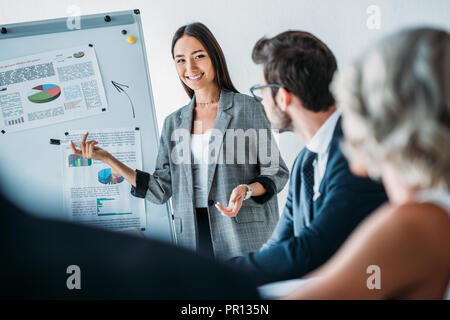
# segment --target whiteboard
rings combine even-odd
[[[94,48],[103,82],[108,108],[102,113],[87,117],[17,132],[0,132],[0,185],[5,195],[20,207],[36,215],[50,218],[67,219],[68,215],[63,209],[61,145],[51,144],[51,139],[58,139],[67,132],[72,130],[133,127],[140,132],[142,144],[142,168],[137,168],[151,173],[154,169],[159,141],[156,117],[140,16],[140,10],[135,10],[80,16],[80,29],[70,29],[66,18],[13,24],[0,26],[0,61],[37,54],[44,52],[88,44]],[[136,230],[137,234],[170,242],[175,242],[169,203],[158,205],[145,201],[146,219],[146,230]],[[136,37],[136,42],[131,44],[126,40],[129,35]],[[112,82],[122,84],[125,92],[118,90]]]

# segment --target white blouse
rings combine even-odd
[[[194,202],[195,208],[203,208],[208,207],[208,196],[207,192],[208,172],[209,148],[209,142],[211,135],[211,131],[208,131],[203,134],[191,134],[191,141],[192,165],[194,198]]]

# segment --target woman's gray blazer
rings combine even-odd
[[[279,152],[270,130],[270,124],[267,119],[262,105],[250,96],[229,91],[222,90],[218,104],[218,108],[210,143],[214,150],[211,155],[213,160],[208,166],[208,209],[214,253],[217,258],[225,259],[259,250],[271,235],[279,216],[276,193],[282,190],[288,179],[288,170]],[[166,202],[171,197],[177,241],[179,245],[195,250],[198,244],[198,235],[195,215],[190,147],[190,139],[195,101],[195,96],[189,104],[169,115],[165,120],[161,135],[159,149],[154,174],[150,174],[137,170],[136,188],[132,187],[132,194],[158,204]],[[225,217],[214,206],[218,201],[227,206],[232,190],[240,184],[247,184],[257,177],[269,181],[275,194],[263,203],[254,197],[244,201],[242,207],[235,218]],[[239,138],[235,138],[233,134],[245,139],[245,152],[238,144]],[[245,155],[245,161],[241,158]],[[245,132],[247,137],[243,138]]]

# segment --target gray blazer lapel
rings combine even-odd
[[[189,157],[191,152],[190,147],[190,142],[193,118],[193,110],[195,106],[195,95],[191,101],[186,107],[179,115],[178,124],[178,129],[186,130],[188,133],[187,138],[188,136],[188,143],[189,149],[188,147]],[[192,166],[190,162],[188,163],[182,163],[181,166],[186,178],[187,183],[186,187],[189,193],[191,199],[193,199],[193,185]]]
[[[209,194],[211,187],[219,156],[222,152],[222,147],[226,129],[228,128],[230,122],[233,116],[225,111],[233,106],[233,99],[234,93],[226,90],[222,90],[220,96],[216,118],[213,127],[213,131],[219,132],[220,130],[221,135],[219,139],[221,141],[212,141],[219,136],[212,134],[210,142],[210,146],[213,146],[215,153],[211,158],[213,162],[208,165],[208,175],[207,194]]]

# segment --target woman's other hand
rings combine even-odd
[[[77,149],[74,144],[73,141],[70,141],[70,145],[72,150],[75,154],[80,156],[84,158],[98,160],[104,162],[106,162],[107,159],[110,154],[105,150],[101,148],[96,146],[98,143],[97,141],[93,140],[86,142],[89,133],[85,133],[80,143],[80,149]]]
[[[230,196],[230,201],[229,199],[228,207],[224,208],[222,204],[219,201],[216,205],[216,208],[224,215],[230,217],[235,217],[238,213],[241,207],[248,190],[246,186],[239,186],[235,188],[234,188]]]

